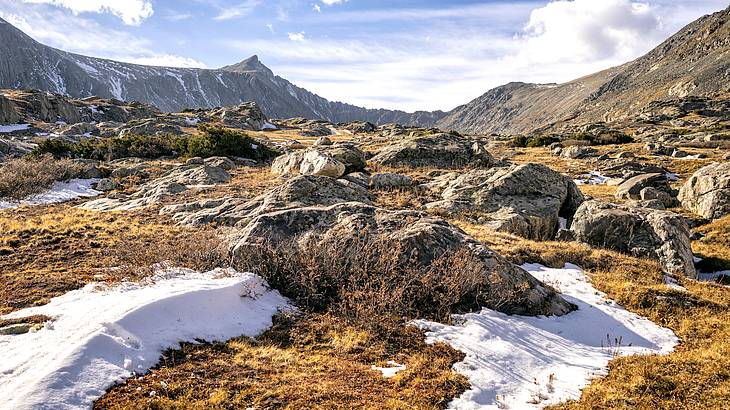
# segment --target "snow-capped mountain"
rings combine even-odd
[[[153,104],[164,111],[180,111],[187,108],[211,107],[235,105],[245,101],[256,101],[268,117],[279,118],[302,117],[340,122],[364,120],[380,124],[391,122],[424,126],[431,126],[446,113],[440,112],[426,112],[408,113],[400,111],[368,109],[338,102],[332,102],[295,85],[283,78],[277,76],[254,56],[239,63],[218,69],[177,68],[146,66],[84,56],[63,51],[41,44],[0,18],[0,88],[20,88],[37,89],[81,98],[92,96]]]

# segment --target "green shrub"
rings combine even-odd
[[[561,141],[559,139],[552,136],[544,135],[535,135],[530,138],[527,142],[526,146],[531,148],[538,147],[548,146],[553,143]]]
[[[33,149],[29,155],[33,158],[39,158],[49,154],[56,158],[70,157],[75,155],[75,144],[65,140],[59,139],[44,139]]]
[[[523,148],[527,147],[528,142],[528,138],[527,137],[522,135],[519,135],[512,138],[511,143],[512,146],[518,148]]]
[[[177,147],[181,155],[189,157],[229,156],[250,158],[256,160],[266,160],[278,156],[278,152],[248,136],[246,133],[217,126],[213,126],[205,124],[200,124],[199,129],[203,134],[179,138],[177,141]]]

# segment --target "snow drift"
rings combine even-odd
[[[73,179],[65,182],[55,182],[49,190],[44,193],[28,198],[19,202],[5,201],[0,200],[0,210],[15,208],[21,205],[38,205],[58,203],[69,201],[77,198],[88,197],[93,197],[102,194],[102,192],[92,189],[92,186],[100,180],[98,179]]]
[[[156,364],[164,350],[178,347],[181,341],[223,341],[240,335],[255,336],[271,326],[272,317],[279,309],[288,307],[288,301],[277,292],[269,289],[263,279],[251,273],[241,273],[231,270],[219,270],[203,273],[177,269],[161,272],[153,279],[141,284],[126,283],[111,287],[94,283],[54,299],[47,305],[14,312],[4,318],[18,318],[33,315],[45,315],[54,318],[39,331],[15,336],[0,336],[0,395],[3,401],[0,407],[16,409],[64,409],[87,408],[112,385],[136,374],[143,373]]]
[[[673,332],[624,309],[607,299],[590,284],[581,269],[574,265],[567,265],[562,269],[551,269],[535,263],[522,266],[537,278],[559,290],[564,298],[578,306],[579,310],[560,317],[534,317],[510,316],[488,309],[475,313],[457,316],[460,325],[452,326],[419,320],[416,325],[429,330],[427,336],[428,342],[443,341],[466,354],[465,360],[455,365],[455,370],[468,377],[472,388],[451,403],[451,409],[535,409],[567,400],[579,398],[581,391],[594,377],[606,374],[608,361],[614,356],[671,352],[678,341]]]

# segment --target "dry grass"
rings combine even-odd
[[[726,270],[730,270],[730,216],[725,217],[714,221],[695,230],[703,236],[693,242],[693,250],[695,254],[704,259],[699,265],[702,271],[709,272],[714,272]]]
[[[218,249],[219,241],[212,230],[192,230],[172,227],[163,221],[157,221],[136,217],[129,213],[96,213],[77,209],[67,205],[30,207],[0,212],[0,303],[0,314],[30,306],[47,303],[50,298],[80,287],[89,282],[102,280],[107,281],[132,280],[151,274],[151,264],[168,261],[177,266],[199,269],[211,268],[220,265]],[[111,271],[109,267],[122,267]]]
[[[554,409],[703,409],[726,409],[730,399],[730,288],[715,284],[681,280],[686,292],[673,290],[664,285],[660,267],[656,262],[632,257],[605,250],[595,250],[577,243],[543,242],[530,241],[503,234],[494,233],[474,225],[459,223],[463,229],[484,241],[516,263],[537,262],[558,268],[569,261],[583,267],[590,275],[593,285],[621,305],[673,330],[682,341],[675,351],[667,356],[638,356],[617,358],[610,362],[608,376],[598,379],[585,389],[580,400],[552,407]],[[728,254],[730,248],[722,247],[719,254]]]
[[[286,409],[379,409],[383,408],[440,409],[469,386],[466,379],[450,370],[453,364],[463,359],[462,354],[442,344],[427,345],[423,341],[423,334],[414,328],[402,328],[398,334],[384,338],[330,315],[310,315],[296,320],[287,316],[278,318],[274,327],[255,340],[239,338],[221,344],[185,345],[179,350],[168,352],[159,366],[149,374],[113,388],[95,404],[95,408],[104,409],[151,408],[164,409],[241,409],[245,408]],[[394,360],[408,367],[390,379],[383,378],[379,371],[371,369],[371,365],[384,365],[387,360]]]
[[[25,158],[13,159],[3,162],[0,166],[0,197],[18,201],[42,193],[51,187],[54,182],[67,180],[77,177],[82,171],[81,165],[71,160],[55,160],[50,154],[39,158]]]

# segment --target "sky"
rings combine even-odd
[[[431,0],[0,0],[0,16],[44,44],[81,54],[143,64],[185,67],[218,68],[255,55],[278,75],[327,99],[373,108],[416,110],[450,110],[475,98],[494,87],[513,81],[548,83],[564,82],[637,58],[698,17],[728,7],[728,0],[523,0],[519,1]]]

